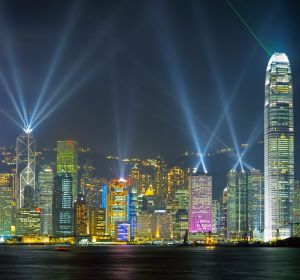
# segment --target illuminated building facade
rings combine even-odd
[[[17,214],[17,235],[40,235],[41,231],[41,218],[40,220],[41,214],[41,209],[39,208],[32,209],[20,208]]]
[[[227,173],[227,237],[231,239],[237,239],[244,238],[248,236],[248,203],[247,199],[248,191],[248,177],[246,172],[240,171],[236,171],[232,170]]]
[[[220,202],[217,200],[212,200],[212,233],[217,233],[218,231],[218,225],[220,210]]]
[[[52,233],[52,200],[54,181],[54,176],[52,167],[49,165],[43,165],[40,170],[38,174],[38,180],[37,184],[38,194],[38,205],[40,209],[41,207],[41,234],[46,235],[51,235]]]
[[[212,231],[212,177],[204,174],[192,174],[188,176],[189,199],[189,233],[207,233]]]
[[[4,235],[8,236],[11,235],[11,227],[13,223],[13,180],[14,176],[11,174],[5,173],[1,173],[0,176],[0,235]]]
[[[74,226],[75,236],[85,236],[87,235],[88,227],[88,210],[86,202],[84,197],[83,194],[79,193],[74,203]]]
[[[175,213],[175,217],[173,233],[175,239],[179,240],[183,240],[184,237],[186,233],[187,230],[188,232],[188,221],[189,215],[187,210],[185,209],[178,209]]]
[[[251,238],[263,240],[264,218],[264,184],[263,175],[260,170],[255,169],[248,171],[248,225]]]
[[[35,156],[36,150],[36,142],[31,132],[27,131],[26,133],[25,131],[17,137],[16,150],[16,194],[15,192],[16,200],[16,209],[25,208],[35,208],[35,170],[36,160]]]
[[[175,195],[175,209],[185,209],[187,212],[189,209],[189,192],[187,188],[183,189],[180,189],[176,190]]]
[[[167,194],[168,190],[167,183],[167,165],[165,161],[160,157],[158,157],[156,161],[155,170],[154,185],[155,195],[156,193],[158,199],[157,204],[157,208],[161,209],[165,209],[166,208]]]
[[[293,222],[292,226],[293,232],[292,230],[293,236],[300,237],[300,185],[298,180],[295,180],[294,196],[293,213]]]
[[[77,142],[72,140],[67,140],[69,141],[57,141],[57,174],[59,175],[65,173],[69,173],[72,177],[72,195],[74,200],[77,196],[78,190],[78,146]]]
[[[154,190],[151,184],[145,192],[143,196],[143,210],[146,211],[154,211],[156,207],[156,198]]]
[[[106,209],[107,205],[107,184],[102,184],[101,189],[101,208]]]
[[[53,220],[53,231],[54,235],[59,236],[72,236],[74,233],[73,197],[72,192],[72,188],[73,184],[72,183],[73,177],[68,173],[64,173],[56,176],[54,180],[53,201],[52,200],[53,206],[53,210],[52,214]]]
[[[130,224],[128,223],[121,222],[117,222],[116,225],[116,230],[115,235],[116,233],[115,239],[119,242],[125,242],[130,241]]]
[[[127,199],[128,189],[127,182],[122,180],[111,180],[109,183],[108,195],[107,206],[107,233],[113,237],[115,237],[116,223],[119,222],[126,222],[127,220]]]
[[[136,189],[135,185],[131,185],[133,186],[130,186],[130,191],[128,192],[127,199],[127,220],[130,225],[130,239],[133,240],[135,236],[137,226],[137,222],[138,204],[138,198]]]
[[[137,218],[137,230],[136,235],[138,239],[147,240],[151,240],[152,238],[152,219],[153,213],[151,212],[144,211],[140,213]]]
[[[291,236],[292,210],[293,206],[294,172],[294,134],[293,111],[293,94],[291,68],[288,58],[284,53],[274,53],[268,63],[266,71],[265,88],[264,123],[264,168],[265,174],[264,178],[265,182],[265,216],[264,239],[267,241],[278,238],[286,238]]]
[[[228,195],[227,188],[228,187],[224,188],[222,196],[220,200],[219,215],[219,219],[217,225],[217,230],[220,235],[225,238],[227,237],[227,213]]]
[[[106,210],[102,208],[99,208],[97,212],[97,220],[96,233],[98,236],[105,235],[106,233]]]
[[[167,176],[167,185],[168,199],[172,201],[174,201],[175,197],[175,194],[177,190],[187,188],[187,186],[185,178],[186,178],[184,170],[178,167],[173,167],[168,171]]]

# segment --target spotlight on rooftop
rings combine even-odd
[[[30,134],[31,133],[33,129],[29,126],[27,126],[23,129],[26,134]]]
[[[119,182],[126,182],[126,179],[122,177],[120,179],[119,177]]]

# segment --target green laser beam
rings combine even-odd
[[[240,20],[251,34],[268,55],[271,56],[272,54],[255,33],[250,27],[247,23],[243,18],[241,15],[232,4],[229,0],[225,0],[230,7],[233,11],[235,14]]]

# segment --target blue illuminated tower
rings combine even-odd
[[[73,225],[74,219],[73,210],[73,206],[72,185],[73,179],[71,174],[67,173],[62,173],[61,175],[57,175],[54,180],[53,201],[53,208],[52,213],[53,223],[53,231],[54,235],[59,236],[70,236],[74,234]]]
[[[265,220],[264,237],[265,241],[269,241],[273,239],[291,237],[294,178],[294,134],[293,111],[293,94],[291,68],[288,58],[284,53],[274,53],[268,63],[266,71],[265,88],[264,123],[264,164],[265,174],[264,178],[265,182]]]

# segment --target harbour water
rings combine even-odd
[[[300,249],[292,248],[256,248],[188,247],[131,246],[72,247],[67,251],[56,251],[54,247],[40,246],[0,246],[0,279],[53,279],[57,280],[62,279],[74,280],[81,279],[171,279],[294,279],[300,279]]]

